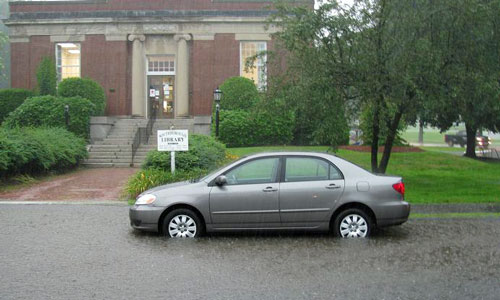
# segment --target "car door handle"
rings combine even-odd
[[[328,189],[338,189],[342,187],[338,185],[331,183],[333,184],[329,184],[329,185],[325,187]]]
[[[279,189],[271,187],[267,187],[263,189],[263,192],[274,192],[278,190]]]

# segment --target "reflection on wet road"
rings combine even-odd
[[[195,240],[168,240],[156,235],[137,232],[129,227],[126,206],[56,205],[0,205],[0,222],[2,230],[0,237],[0,299],[138,299],[174,298],[193,299],[330,299],[338,297],[373,299],[417,298],[468,299],[474,298],[497,299],[500,294],[500,222],[498,218],[480,219],[412,220],[402,226],[382,230],[368,240],[341,240],[325,234],[219,234]]]

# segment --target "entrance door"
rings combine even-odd
[[[150,107],[150,112],[155,114],[156,118],[174,118],[175,114],[174,113],[174,88],[175,76],[165,75],[148,75],[149,96],[149,100],[148,107]]]

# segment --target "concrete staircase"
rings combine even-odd
[[[145,159],[148,152],[157,148],[157,130],[166,130],[171,128],[180,129],[188,129],[192,134],[194,127],[193,119],[157,119],[153,126],[153,131],[147,143],[142,143],[137,150],[135,156],[132,161],[132,146],[135,135],[139,127],[146,127],[147,123],[147,119],[137,119],[132,118],[128,119],[119,119],[114,123],[112,128],[106,138],[101,141],[97,141],[89,146],[89,157],[82,165],[92,167],[128,167],[132,166],[139,167]]]

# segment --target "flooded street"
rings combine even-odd
[[[84,205],[5,205],[0,205],[0,222],[2,230],[0,234],[0,299],[174,299],[329,299],[344,297],[352,299],[426,299],[430,298],[451,299],[498,299],[500,292],[500,220],[496,218],[474,219],[427,219],[411,220],[402,226],[384,229],[368,240],[343,240],[324,234],[218,234],[195,240],[168,240],[157,235],[135,232],[128,224],[128,206]]]

